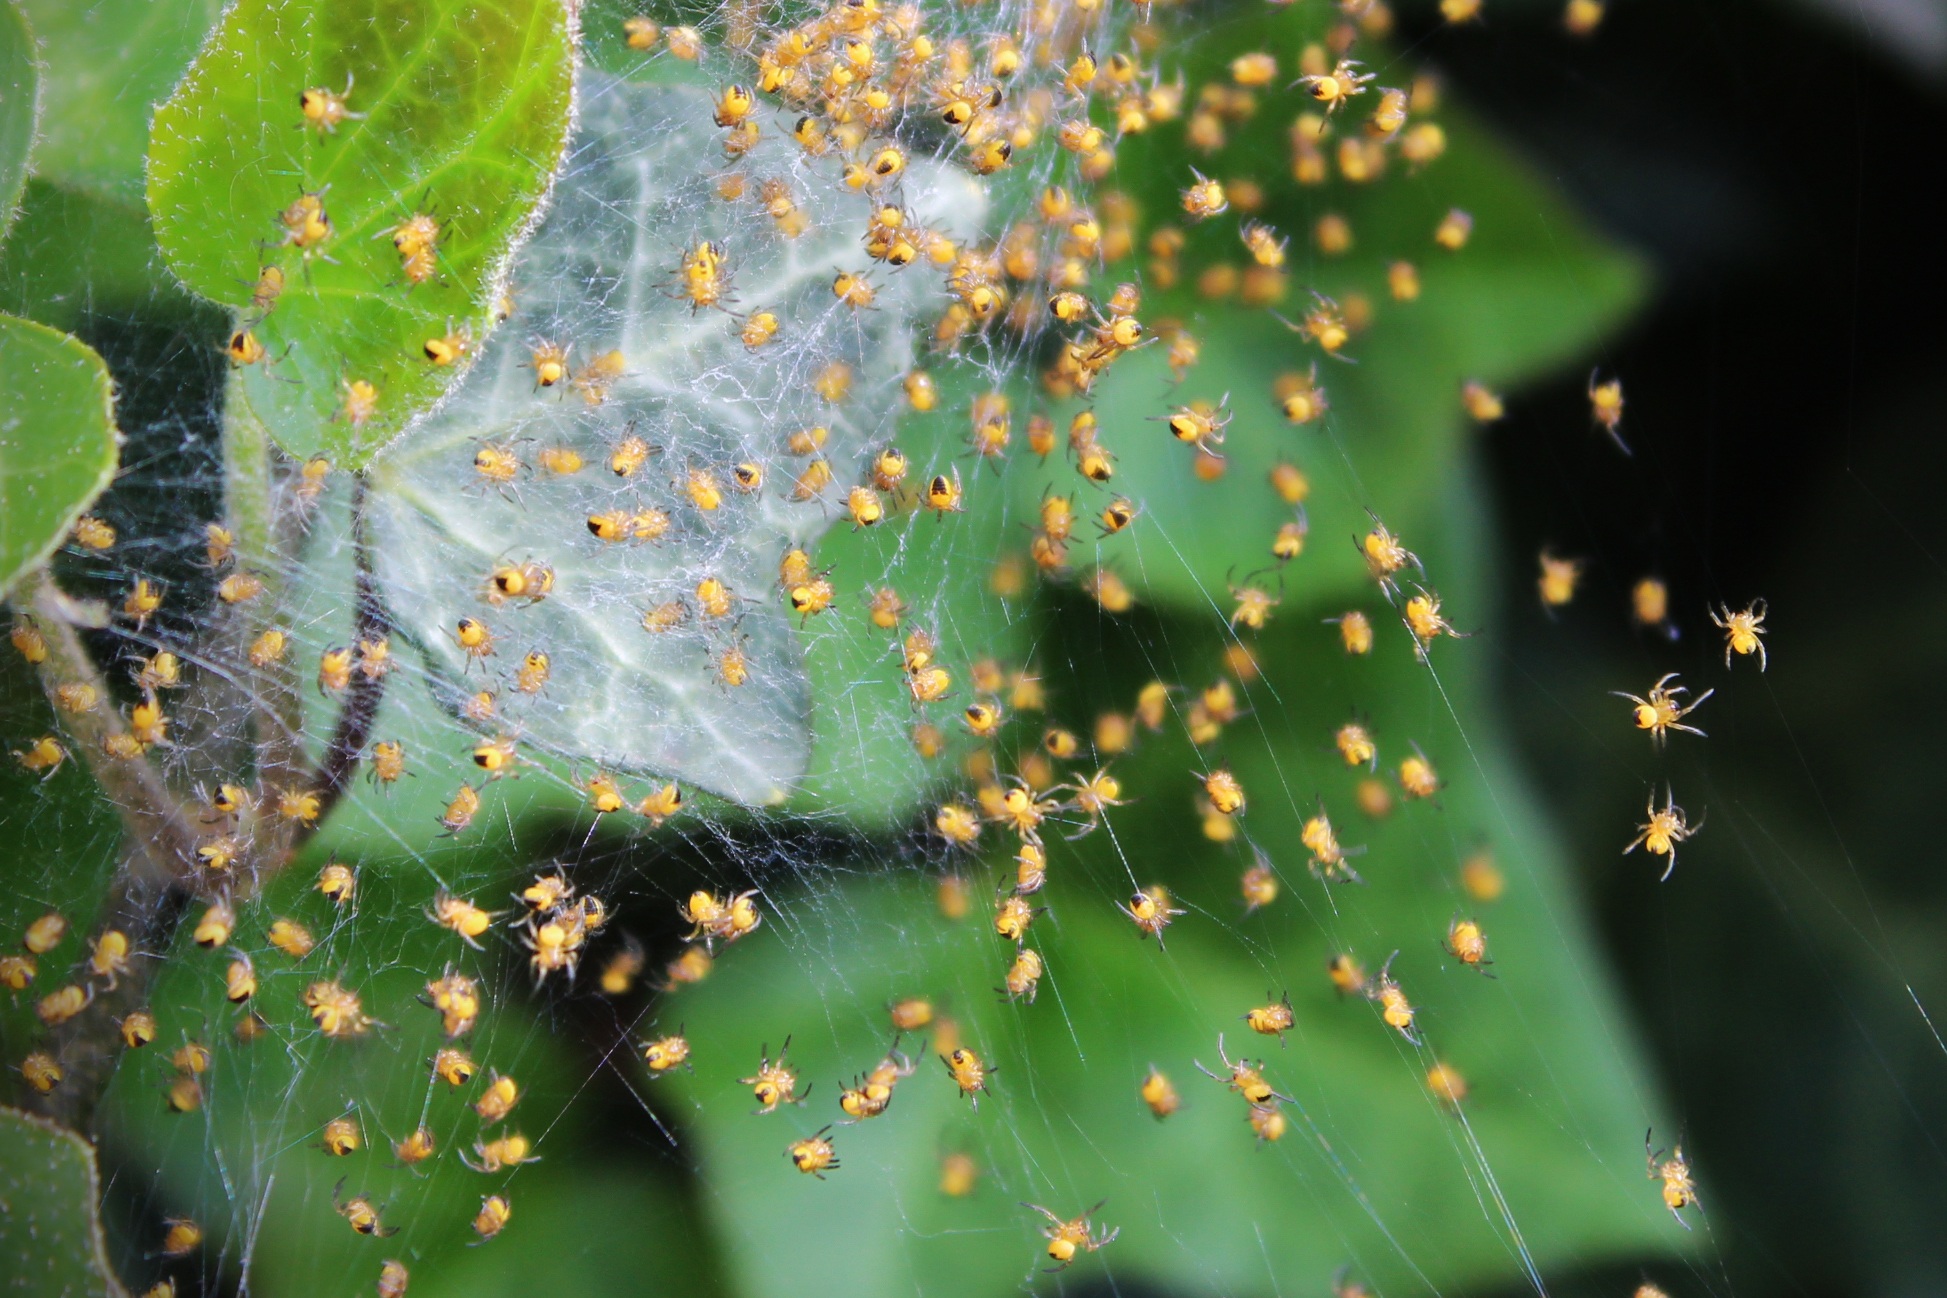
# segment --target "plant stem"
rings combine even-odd
[[[244,556],[268,556],[278,549],[273,543],[273,488],[269,432],[248,405],[239,373],[233,371],[225,391],[222,445],[224,461],[224,503],[227,522]]]
[[[239,379],[233,376],[226,393],[223,435],[226,519],[236,539],[238,553],[265,582],[265,594],[245,605],[234,623],[237,657],[242,659],[257,636],[274,625],[279,611],[285,608],[286,573],[302,540],[301,522],[294,511],[276,509],[275,456],[267,429],[250,408]],[[249,695],[259,777],[286,782],[303,769],[301,700],[295,667],[282,659],[252,673]]]
[[[93,688],[101,701],[93,711],[63,716],[77,753],[122,818],[129,838],[138,847],[130,856],[130,867],[146,886],[154,887],[189,879],[196,863],[195,849],[200,837],[193,812],[177,799],[147,758],[111,758],[104,745],[110,736],[127,732],[119,715],[108,705],[109,691],[75,628],[91,621],[86,607],[64,595],[44,568],[24,577],[14,598],[33,610],[48,645],[49,656],[38,671],[50,702],[61,712],[56,690],[62,684],[84,684]]]
[[[361,670],[355,673],[334,732],[312,784],[320,799],[323,808],[314,826],[319,825],[346,790],[370,737],[384,691],[385,672],[372,677]],[[366,476],[361,473],[353,475],[351,523],[355,572],[355,642],[375,642],[389,633],[389,619],[379,596],[368,535]]]
[[[133,958],[112,989],[103,987],[86,1011],[65,1023],[56,1033],[57,1049],[67,1075],[62,1085],[42,1103],[42,1111],[79,1132],[93,1132],[92,1117],[125,1051],[120,1036],[120,1022],[130,1013],[147,1005],[154,980],[162,970],[189,901],[189,894],[182,886],[158,885],[144,878],[139,863],[145,848],[130,836],[122,843],[122,862],[96,921],[99,931],[120,930],[129,937]]]

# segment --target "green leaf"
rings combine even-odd
[[[42,562],[59,546],[78,517],[111,481],[117,468],[119,438],[114,421],[112,382],[99,355],[78,340],[43,325],[0,315],[0,390],[11,394],[6,414],[0,416],[0,594],[6,593],[25,570]]]
[[[141,200],[144,157],[153,106],[176,84],[222,8],[222,0],[19,0],[38,40],[46,72],[41,137],[35,152],[35,172],[48,179],[128,202]]]
[[[1639,261],[1590,231],[1556,193],[1460,107],[1444,104],[1433,116],[1447,135],[1447,152],[1415,174],[1396,156],[1383,177],[1362,185],[1335,178],[1320,188],[1297,185],[1286,166],[1288,117],[1266,111],[1233,128],[1227,146],[1210,157],[1183,149],[1180,124],[1122,142],[1118,166],[1153,223],[1185,224],[1177,200],[1193,165],[1213,176],[1251,175],[1265,187],[1267,204],[1255,217],[1290,239],[1282,313],[1295,320],[1309,308],[1311,288],[1345,303],[1357,294],[1373,305],[1373,323],[1333,359],[1285,328],[1269,311],[1208,302],[1192,287],[1205,266],[1246,262],[1236,210],[1189,229],[1179,285],[1144,302],[1145,319],[1180,319],[1201,344],[1201,360],[1173,385],[1160,345],[1118,361],[1093,393],[1103,441],[1118,457],[1116,487],[1144,506],[1143,524],[1102,547],[1147,598],[1179,608],[1201,608],[1231,580],[1272,563],[1270,541],[1295,512],[1264,485],[1271,466],[1284,459],[1343,489],[1330,499],[1307,502],[1312,542],[1288,574],[1310,591],[1353,590],[1365,582],[1364,565],[1345,538],[1369,528],[1368,507],[1410,541],[1449,488],[1455,456],[1467,427],[1459,391],[1471,379],[1502,391],[1575,362],[1622,323],[1642,300],[1647,276]],[[1224,79],[1224,62],[1244,49],[1296,50],[1325,19],[1296,6],[1243,19],[1225,39],[1192,46],[1190,75]],[[1228,464],[1222,480],[1206,484],[1191,473],[1192,452],[1155,419],[1183,403],[1227,397],[1232,417],[1221,450]],[[1285,422],[1272,388],[1280,375],[1314,372],[1332,407],[1323,419],[1296,428]],[[1358,133],[1381,84],[1407,84],[1413,69],[1389,62],[1379,82],[1335,116],[1325,152]],[[1327,258],[1314,250],[1313,229],[1327,212],[1345,217],[1355,237],[1349,254]],[[1452,207],[1472,214],[1473,236],[1457,254],[1436,246],[1432,232]],[[1389,294],[1387,269],[1397,259],[1417,265],[1422,285],[1417,301],[1397,302]]]
[[[245,371],[244,395],[279,443],[297,457],[323,453],[344,467],[358,467],[443,395],[466,366],[434,367],[422,355],[423,342],[463,327],[485,338],[508,261],[547,191],[567,137],[574,76],[572,19],[561,1],[243,0],[229,11],[177,91],[156,113],[151,136],[148,194],[158,240],[174,271],[194,292],[239,310],[269,355]],[[414,214],[431,214],[441,226],[429,279],[411,283],[389,233]],[[307,194],[317,195],[331,229],[299,248],[279,217]],[[347,96],[347,117],[328,130],[308,124],[299,102],[307,88]],[[266,315],[250,304],[265,267],[281,269],[285,286]],[[346,413],[347,386],[358,381],[377,389],[371,414]]]
[[[0,4],[0,240],[4,238],[12,222],[27,173],[28,158],[34,144],[39,108],[39,79],[32,34],[14,0],[7,0]]]
[[[75,1133],[59,1125],[12,1108],[0,1107],[0,1216],[0,1257],[5,1259],[14,1283],[35,1293],[126,1298],[108,1261],[98,1211],[101,1195],[94,1148]]]
[[[802,652],[776,571],[786,548],[812,544],[842,513],[838,503],[893,427],[923,296],[938,280],[922,267],[881,284],[876,309],[858,312],[835,302],[830,285],[840,270],[865,270],[834,155],[796,187],[809,232],[789,240],[756,202],[725,203],[709,170],[687,164],[714,146],[707,90],[632,84],[589,72],[574,165],[559,185],[553,210],[514,268],[515,313],[444,408],[373,466],[371,516],[379,579],[396,623],[421,649],[451,705],[486,684],[496,687],[523,742],[566,759],[678,779],[744,804],[777,804],[808,770],[812,710]],[[753,352],[740,341],[740,320],[722,310],[695,310],[667,288],[687,253],[707,239],[725,248],[740,309],[773,311],[780,322],[778,340]],[[983,205],[961,173],[924,163],[908,172],[906,194],[917,220],[972,227]],[[571,371],[615,350],[622,372],[584,395],[566,378],[551,391],[537,387],[533,348],[544,340],[567,347]],[[492,605],[485,597],[496,564],[544,562],[555,574],[546,599]],[[658,544],[598,540],[587,527],[591,515],[662,509],[669,532]],[[815,426],[830,432],[820,451],[833,480],[816,498],[794,499],[794,484],[815,458],[788,452],[790,433]],[[483,445],[518,454],[526,471],[498,490],[474,469]],[[797,146],[776,132],[762,139],[748,161],[759,175],[790,171]],[[495,634],[495,657],[475,664],[453,636],[460,617],[477,617]],[[551,658],[547,689],[524,697],[510,677],[531,649]],[[625,479],[609,471],[612,450],[633,435],[660,449]],[[815,375],[835,361],[852,367],[852,396],[835,404],[814,390]],[[694,590],[706,578],[722,580],[735,597],[730,615],[705,617]],[[712,475],[722,493],[719,509],[698,509],[687,489],[691,471]],[[656,635],[643,629],[644,613],[674,601],[685,610],[681,625]],[[570,447],[586,466],[563,476],[537,464],[542,451]],[[732,650],[748,657],[749,681],[725,685],[718,664]],[[851,594],[817,621],[864,622],[864,607]],[[760,466],[762,489],[741,493],[731,482],[734,465]],[[931,533],[934,520],[906,516],[882,527]],[[901,681],[888,679],[880,693],[908,711]]]
[[[696,1073],[659,1080],[692,1106],[710,1204],[740,1292],[891,1292],[916,1275],[953,1276],[964,1292],[995,1292],[1033,1278],[1042,1224],[1021,1199],[1071,1216],[1106,1197],[1099,1224],[1123,1227],[1121,1238],[1075,1273],[1187,1292],[1317,1292],[1344,1263],[1383,1292],[1519,1284],[1518,1245],[1492,1194],[1499,1193],[1540,1273],[1678,1250],[1689,1243],[1641,1175],[1642,1129],[1669,1122],[1648,1097],[1642,1060],[1578,919],[1561,852],[1489,709],[1484,656],[1474,644],[1437,646],[1438,683],[1415,659],[1403,630],[1388,626],[1371,660],[1347,660],[1330,628],[1296,616],[1274,622],[1255,648],[1271,676],[1244,694],[1250,712],[1223,744],[1252,799],[1241,824],[1282,876],[1282,896],[1247,916],[1237,886],[1251,851],[1204,841],[1191,808],[1192,772],[1210,762],[1173,733],[1117,764],[1131,804],[1109,812],[1110,827],[1072,844],[1047,834],[1050,880],[1029,938],[1049,968],[1034,1004],[1002,1004],[995,993],[1014,948],[995,937],[981,899],[1012,878],[1007,850],[966,866],[975,912],[959,923],[940,918],[924,881],[860,869],[814,885],[816,900],[773,890],[781,913],[821,919],[739,944],[707,982],[674,994],[661,1019],[687,1022]],[[783,1146],[839,1117],[833,1093],[886,1051],[888,1001],[928,995],[996,1072],[976,1112],[958,1097],[927,1040],[903,1043],[918,1065],[883,1117],[835,1131],[842,1167],[826,1186],[794,1173]],[[1354,809],[1356,782],[1329,742],[1350,697],[1369,707],[1388,772],[1419,743],[1449,783],[1439,796],[1372,822]],[[1424,1048],[1403,1041],[1364,999],[1337,997],[1322,972],[1328,955],[1350,949],[1374,972],[1398,948],[1394,972],[1417,1007]],[[1234,1059],[1263,1057],[1292,1127],[1280,1144],[1257,1149],[1243,1101],[1194,1067],[1219,1070],[1219,1033]],[[789,1032],[791,1064],[816,1087],[806,1108],[753,1119],[743,1076]],[[1328,887],[1308,875],[1297,829],[1322,798],[1368,885]],[[1217,676],[1225,643],[1206,620],[1151,629],[1189,686]],[[1163,883],[1186,913],[1158,947],[1113,908],[1137,884]],[[1438,949],[1454,913],[1478,913],[1490,938],[1494,978],[1460,967]],[[1091,670],[1068,688],[1125,698],[1142,678],[1120,636],[1103,630],[1108,680]],[[1456,549],[1481,539],[1472,479],[1458,477],[1435,538]],[[1298,1023],[1285,1050],[1238,1022],[1267,992],[1292,998]],[[1500,901],[1470,901],[1456,880],[1461,861],[1486,845],[1508,882]],[[944,1199],[936,1188],[943,1151],[970,1151],[985,1171],[974,1198]],[[1137,1094],[1150,1064],[1170,1076],[1186,1103],[1164,1123],[1152,1122]],[[1466,1077],[1465,1125],[1428,1094],[1424,1075],[1439,1060]],[[1078,609],[1043,630],[1050,646],[1082,644],[1095,618]],[[1458,590],[1478,598],[1479,569]]]
[[[70,332],[85,327],[92,315],[157,311],[180,314],[199,309],[197,300],[184,293],[160,261],[145,212],[137,203],[37,178],[28,181],[12,233],[0,251],[0,309]]]
[[[417,1262],[411,1291],[415,1298],[474,1298],[483,1293],[561,1293],[616,1296],[641,1291],[651,1276],[658,1291],[705,1296],[720,1293],[711,1256],[672,1190],[667,1174],[646,1173],[637,1157],[618,1158],[587,1147],[545,1158],[509,1187],[517,1218],[490,1247],[453,1249],[435,1265]],[[591,1223],[626,1223],[625,1230],[592,1226],[600,1241],[591,1238]],[[561,1240],[583,1238],[589,1246],[563,1249]],[[493,1188],[486,1177],[476,1177],[483,1190]],[[301,1253],[293,1272],[306,1263]]]

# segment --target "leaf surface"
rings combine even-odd
[[[265,352],[244,374],[245,397],[284,449],[301,458],[323,453],[341,467],[357,467],[438,400],[467,366],[433,367],[421,352],[425,340],[464,327],[485,338],[508,259],[543,201],[568,136],[573,88],[573,23],[561,0],[358,0],[242,0],[228,11],[175,93],[156,112],[150,138],[148,196],[158,242],[176,274],[196,293],[234,309]],[[427,260],[415,271],[391,235],[414,215],[431,216],[439,226]],[[281,292],[259,291],[267,268],[283,275]],[[346,405],[354,383],[371,384],[371,400]],[[308,221],[285,215],[307,201],[323,212]]]
[[[107,1259],[98,1211],[101,1195],[94,1148],[70,1130],[17,1109],[0,1106],[0,1204],[0,1258],[6,1258],[11,1283],[38,1293],[70,1295],[74,1298],[126,1298]]]
[[[24,571],[42,562],[60,545],[77,518],[113,479],[118,459],[118,436],[114,421],[113,387],[105,365],[94,351],[72,337],[37,323],[0,315],[0,383],[12,396],[0,418],[0,594],[10,589]]]

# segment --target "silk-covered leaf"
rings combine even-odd
[[[790,142],[767,136],[749,159],[760,174],[811,171],[789,183],[808,229],[789,238],[752,193],[732,203],[718,194],[714,178],[681,163],[711,146],[710,97],[699,89],[634,85],[589,72],[578,140],[549,217],[517,262],[511,282],[515,312],[445,407],[373,467],[371,515],[379,578],[394,620],[419,645],[451,705],[484,687],[498,689],[506,722],[538,749],[631,772],[664,774],[744,803],[778,803],[806,771],[812,742],[807,671],[777,567],[787,548],[810,545],[841,515],[844,494],[893,427],[922,294],[939,273],[919,265],[880,285],[872,310],[844,305],[833,295],[834,278],[869,266],[836,194],[839,159],[795,164]],[[926,163],[907,177],[907,202],[920,221],[973,227],[980,196],[958,173]],[[706,244],[721,252],[724,302],[701,308],[684,295],[680,266]],[[503,599],[488,582],[498,565],[545,565],[552,588]],[[740,339],[745,318],[762,309],[778,320],[777,339],[754,349]],[[460,618],[476,618],[494,637],[491,657],[473,655],[456,638]],[[530,651],[548,655],[547,686],[523,692],[518,671]],[[564,353],[557,381],[542,386],[547,345]],[[833,365],[847,370],[848,393],[818,390]],[[611,461],[633,438],[642,458],[619,475]],[[509,456],[503,482],[476,466],[481,456]],[[716,612],[697,589],[721,581],[729,595]],[[819,429],[816,452],[794,454],[790,439]],[[734,684],[724,656],[742,656],[749,678]],[[691,486],[709,478],[716,503],[704,509]],[[761,485],[739,487],[738,465],[760,473]],[[562,451],[579,458],[577,472],[558,472]],[[590,522],[614,514],[608,540]],[[814,492],[805,474],[830,475]],[[669,625],[645,629],[655,609]],[[848,596],[845,617],[863,615]]]

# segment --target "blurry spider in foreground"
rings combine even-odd
[[[1668,684],[1677,678],[1678,673],[1667,673],[1651,686],[1645,698],[1620,691],[1610,691],[1615,696],[1629,700],[1634,704],[1633,719],[1639,729],[1649,731],[1654,744],[1660,748],[1667,741],[1667,731],[1678,730],[1704,737],[1706,733],[1693,726],[1681,724],[1681,720],[1714,694],[1714,690],[1707,690],[1685,706],[1679,697],[1688,693],[1687,687]]]
[[[1646,1129],[1645,1148],[1648,1179],[1660,1181],[1663,1200],[1681,1225],[1687,1230],[1691,1228],[1681,1211],[1697,1202],[1694,1178],[1679,1141],[1666,1160],[1663,1149],[1652,1149],[1651,1138],[1654,1128]]]
[[[1090,1231],[1089,1218],[1104,1206],[1105,1199],[1074,1219],[1064,1220],[1044,1207],[1024,1202],[1020,1205],[1046,1216],[1049,1223],[1042,1231],[1048,1240],[1046,1253],[1057,1265],[1043,1269],[1049,1273],[1061,1271],[1073,1263],[1078,1253],[1097,1251],[1119,1237],[1119,1227],[1098,1231]]]
[[[1355,537],[1355,544],[1366,561],[1370,574],[1390,600],[1397,592],[1396,574],[1409,566],[1424,574],[1424,568],[1418,556],[1406,548],[1378,517],[1369,510],[1373,523],[1372,529],[1362,538]]]
[[[1588,383],[1587,392],[1593,421],[1605,431],[1625,454],[1631,454],[1619,431],[1624,407],[1623,385],[1620,379],[1611,379],[1605,382],[1598,382],[1596,372],[1592,372]]]
[[[1071,839],[1080,838],[1102,825],[1102,818],[1106,808],[1126,805],[1128,799],[1121,798],[1122,787],[1119,780],[1104,766],[1091,777],[1055,787],[1051,792],[1071,792],[1075,795],[1068,805],[1086,816],[1084,824],[1073,834],[1066,836]]]
[[[1332,1290],[1334,1298],[1372,1298],[1372,1290],[1366,1285],[1358,1280],[1351,1278],[1349,1265],[1341,1265],[1334,1274],[1332,1282]]]
[[[1642,845],[1650,854],[1667,856],[1668,861],[1659,882],[1667,880],[1674,870],[1676,844],[1686,840],[1702,828],[1702,820],[1693,826],[1687,823],[1683,810],[1674,803],[1672,793],[1666,785],[1665,807],[1659,812],[1655,807],[1653,789],[1646,806],[1647,823],[1641,826],[1639,836],[1623,850],[1626,856]]]

